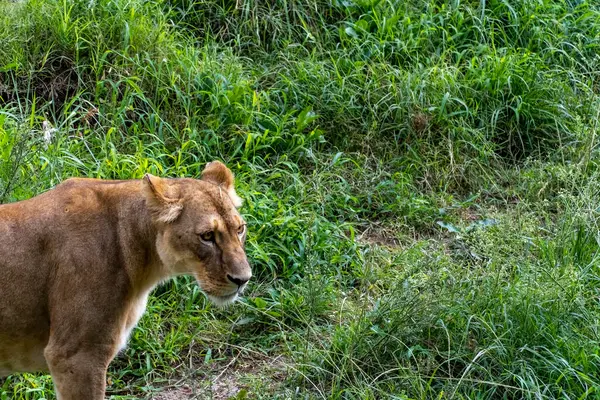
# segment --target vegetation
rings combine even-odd
[[[593,0],[457,0],[449,2],[437,0],[159,0],[0,0],[0,203],[37,195],[68,177],[139,178],[144,174],[197,177],[207,161],[220,158],[235,172],[249,225],[248,254],[256,274],[243,300],[224,310],[211,306],[191,278],[179,278],[155,290],[147,310],[128,347],[111,365],[108,392],[114,399],[149,398],[166,389],[202,398],[311,399],[579,399],[600,397],[600,254],[599,250],[600,158],[597,135],[600,100],[600,6]],[[55,399],[49,376],[25,373],[0,380],[0,399]]]

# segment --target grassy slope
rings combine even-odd
[[[248,252],[257,275],[244,301],[224,311],[211,306],[191,280],[182,278],[157,289],[128,349],[111,365],[109,392],[116,398],[144,397],[161,388],[188,386],[202,398],[224,398],[237,392],[238,398],[419,398],[584,398],[600,391],[598,215],[597,142],[600,66],[600,9],[594,2],[537,0],[499,1],[370,1],[278,0],[270,2],[220,0],[0,1],[0,202],[31,197],[70,176],[138,179],[145,172],[169,176],[197,176],[207,161],[221,158],[236,172],[249,226]],[[22,375],[0,380],[0,399],[55,398],[47,375]]]

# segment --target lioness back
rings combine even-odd
[[[53,290],[61,290],[50,286],[57,275],[69,277],[68,282],[75,287],[81,284],[93,284],[93,279],[85,278],[118,277],[111,269],[118,266],[114,261],[118,254],[118,218],[114,214],[114,205],[117,198],[139,195],[139,183],[123,181],[111,182],[82,179],[68,180],[49,191],[31,199],[0,206],[0,376],[16,371],[32,371],[48,369],[42,352],[48,341],[50,316],[48,302]],[[103,260],[104,274],[85,275],[90,259]],[[141,207],[132,207],[131,212],[148,213]],[[128,283],[116,281],[112,284],[123,285]],[[62,265],[60,270],[52,269],[57,265]],[[96,285],[97,290],[103,290],[102,286]],[[90,291],[90,297],[98,294]]]

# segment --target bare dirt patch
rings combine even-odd
[[[156,400],[171,400],[190,399],[194,398],[193,391],[189,387],[185,386],[184,387],[172,389],[169,389],[159,394],[152,396],[151,399]]]
[[[399,240],[397,231],[393,228],[375,224],[373,224],[368,226],[361,232],[357,236],[357,241],[365,244],[383,246],[395,248],[401,246],[401,241]]]
[[[164,390],[146,397],[147,399],[160,400],[186,400],[197,399],[226,400],[234,398],[245,392],[250,399],[259,392],[263,394],[276,388],[287,377],[287,363],[283,357],[269,358],[247,358],[235,357],[228,362],[213,366],[209,374],[183,378]]]

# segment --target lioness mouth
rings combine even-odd
[[[239,292],[237,291],[233,293],[232,294],[220,296],[212,295],[208,295],[208,297],[213,303],[214,304],[218,306],[224,306],[232,303],[237,299]]]

